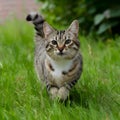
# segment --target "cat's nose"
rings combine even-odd
[[[65,47],[60,47],[58,48],[61,53],[62,53],[62,52],[64,48]]]

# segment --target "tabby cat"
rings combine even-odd
[[[74,86],[79,79],[82,72],[82,56],[79,50],[80,46],[79,39],[78,41],[79,24],[77,20],[74,20],[71,24],[68,29],[64,30],[57,30],[53,28],[44,20],[42,16],[35,12],[28,14],[26,18],[27,21],[32,21],[32,22],[34,25],[36,30],[35,41],[35,68],[38,76],[45,84],[47,88],[47,90],[49,94],[52,99],[58,98],[61,100],[66,100],[72,87]]]

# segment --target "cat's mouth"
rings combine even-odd
[[[59,52],[59,53],[56,54],[62,56],[65,54],[63,52]]]
[[[63,52],[58,52],[57,55],[62,56],[66,54]]]

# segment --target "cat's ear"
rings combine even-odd
[[[68,31],[70,31],[71,32],[77,36],[78,36],[79,30],[79,24],[78,20],[74,20],[71,24],[69,28],[68,27]]]
[[[46,22],[44,22],[43,27],[43,29],[45,37],[46,39],[52,32],[56,31]]]

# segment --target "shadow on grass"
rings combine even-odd
[[[116,106],[117,108],[118,104],[118,100],[117,102],[116,96],[113,95],[109,89],[107,89],[104,85],[101,87],[99,87],[95,89],[93,88],[94,89],[89,88],[86,86],[81,87],[81,89],[79,88],[80,89],[75,88],[71,91],[70,98],[70,102],[71,106],[76,106],[74,105],[80,106],[84,108],[89,109],[89,108],[92,104],[96,109],[102,108],[108,111],[108,110],[112,110],[112,108]]]
[[[81,91],[83,90],[79,91],[75,88],[71,91],[70,96],[71,106],[75,104],[76,105],[77,105],[81,106],[85,108],[89,108],[88,101],[88,96],[85,94],[89,94],[87,92],[89,91]]]

